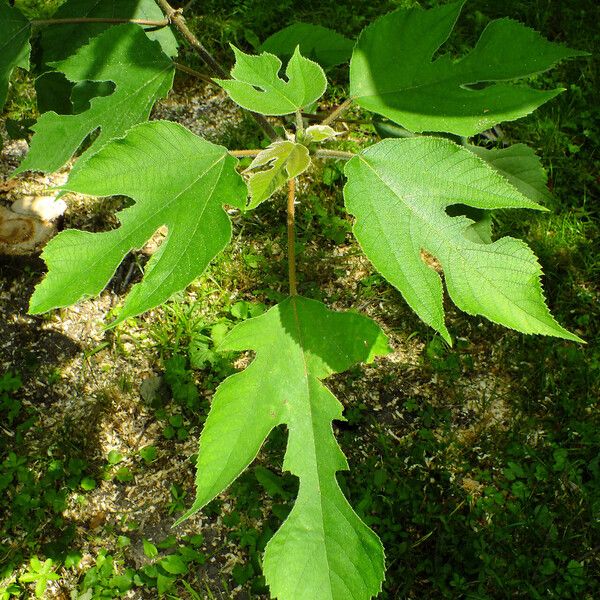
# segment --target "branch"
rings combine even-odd
[[[333,150],[325,149],[319,149],[315,151],[315,156],[319,158],[348,160],[354,157],[356,155],[351,152]]]
[[[65,24],[101,23],[108,23],[115,24],[130,23],[153,27],[165,27],[169,25],[169,19],[157,20],[135,19],[120,18],[84,17],[76,17],[74,18],[40,19],[31,21],[32,26],[58,25]]]
[[[295,201],[296,179],[293,178],[288,181],[287,219],[287,233],[288,255],[288,267],[290,294],[292,296],[297,296],[296,272],[295,255]]]
[[[176,69],[191,75],[205,82],[210,84],[217,85],[210,76],[208,76],[198,71],[180,63],[174,62],[174,65]]]
[[[230,76],[225,70],[206,49],[186,25],[185,20],[180,11],[172,8],[167,0],[156,0],[171,24],[178,29],[183,36],[193,47],[207,66],[212,76],[226,79]],[[255,120],[271,140],[279,139],[277,132],[264,116],[253,112],[249,112]]]

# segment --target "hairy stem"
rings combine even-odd
[[[303,116],[300,110],[297,110],[295,115],[296,117],[296,140],[303,137],[304,133],[304,127]]]
[[[215,58],[211,55],[187,26],[184,18],[180,10],[176,10],[171,6],[167,0],[156,0],[158,4],[165,14],[168,20],[183,36],[193,47],[207,66],[212,76],[225,79],[229,77],[227,72]],[[272,125],[267,120],[264,116],[253,112],[249,112],[265,133],[272,141],[280,138]]]
[[[233,156],[236,157],[254,157],[261,153],[263,151],[259,149],[249,149],[247,150],[229,150],[228,153]]]
[[[113,24],[130,23],[158,28],[169,26],[169,19],[157,20],[135,19],[119,18],[87,17],[75,17],[73,18],[67,18],[45,19],[32,20],[31,23],[34,26],[57,25],[66,24],[100,23],[109,23]]]
[[[217,85],[212,79],[211,77],[202,73],[183,64],[178,63],[174,61],[174,65],[176,69],[191,75],[205,82],[210,84]]]
[[[297,296],[296,270],[295,257],[295,216],[296,178],[291,178],[288,183],[287,218],[287,232],[288,254],[288,266],[289,280],[290,296]]]
[[[323,125],[329,125],[335,121],[349,109],[353,101],[353,98],[348,98],[327,116],[321,123]]]
[[[329,113],[315,113],[317,114],[303,112],[302,115],[304,118],[312,122],[321,123],[322,120],[327,117]],[[342,118],[338,118],[335,120],[344,123],[348,123],[364,125],[372,125],[374,121],[366,119]]]
[[[351,152],[325,149],[319,149],[315,151],[315,156],[319,158],[348,160],[355,156],[355,154]]]

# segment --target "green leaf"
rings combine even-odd
[[[85,491],[90,491],[96,488],[96,481],[91,477],[85,476],[87,477],[82,478],[82,479],[80,483],[81,488]]]
[[[110,450],[107,456],[107,462],[111,465],[115,465],[121,462],[125,458],[122,454],[117,451],[113,449],[114,450]]]
[[[482,315],[493,321],[526,333],[544,334],[575,340],[580,340],[556,323],[546,306],[540,281],[541,270],[534,253],[521,241],[506,236],[492,243],[477,243],[467,232],[473,221],[463,216],[450,217],[446,207],[461,204],[478,209],[523,208],[545,210],[524,196],[488,165],[465,149],[445,139],[422,137],[407,139],[390,139],[380,142],[348,161],[345,172],[349,180],[344,191],[347,210],[356,217],[354,232],[361,246],[378,271],[401,292],[407,302],[423,321],[435,328],[450,343],[450,337],[444,322],[442,282],[435,270],[426,265],[420,253],[424,250],[441,264],[450,297],[459,308],[472,315]]]
[[[154,0],[68,0],[59,7],[53,18],[61,19],[70,18],[113,18],[155,20],[159,21],[164,19],[164,14]],[[90,39],[97,36],[113,26],[109,23],[87,23],[71,24],[54,24],[43,29],[41,36],[41,42],[44,64],[65,59],[73,54],[83,46],[88,43]],[[166,54],[172,57],[177,55],[178,47],[175,37],[169,27],[162,28],[145,28],[147,37],[151,40],[157,40]]]
[[[482,147],[470,145],[466,146],[469,150],[484,160],[496,171],[506,179],[525,196],[536,202],[542,202],[551,199],[551,194],[547,187],[547,174],[534,150],[523,144],[516,144],[507,148],[501,149],[487,149]]]
[[[18,10],[7,5],[5,0],[0,0],[0,110],[4,106],[7,96],[9,79],[15,67],[29,69],[29,57],[31,48],[29,43],[30,29],[30,23]]]
[[[481,158],[525,196],[536,202],[548,201],[551,195],[547,187],[547,175],[539,158],[532,149],[523,144],[517,144],[504,149],[488,149],[471,145],[465,147]],[[451,216],[463,215],[475,222],[465,230],[465,235],[473,241],[488,244],[492,242],[492,220],[490,211],[483,210],[463,205],[454,205],[447,208],[446,212]]]
[[[321,142],[335,137],[340,134],[331,127],[327,125],[312,125],[307,128],[305,132],[305,139],[309,142]]]
[[[175,578],[166,576],[161,573],[157,573],[157,590],[160,596],[168,591],[172,588],[175,582]]]
[[[320,381],[331,374],[342,372],[359,362],[387,353],[387,340],[377,325],[365,317],[352,313],[335,313],[319,302],[293,296],[260,316],[238,324],[222,343],[220,350],[229,351],[255,350],[256,358],[246,370],[225,380],[217,390],[199,443],[196,502],[184,518],[200,509],[228,486],[254,459],[271,430],[282,423],[288,426],[289,438],[283,468],[300,478],[298,498],[287,520],[267,545],[263,563],[265,576],[273,597],[281,600],[369,598],[379,592],[383,574],[383,549],[378,538],[353,511],[338,486],[336,472],[349,467],[333,435],[332,420],[342,420],[342,406]]]
[[[282,64],[279,58],[269,53],[263,53],[258,56],[246,54],[232,46],[236,58],[236,62],[231,72],[231,80],[214,80],[225,89],[234,102],[246,109],[265,115],[283,115],[290,114],[319,99],[325,91],[327,82],[324,72],[318,64],[302,56],[297,47],[285,70],[287,81],[278,76]]]
[[[172,554],[167,556],[160,560],[159,564],[164,570],[173,575],[184,574],[188,571],[187,566],[183,560],[178,554]]]
[[[150,445],[139,449],[139,453],[144,462],[148,464],[156,460],[158,454],[157,447]]]
[[[123,574],[119,575],[115,575],[110,578],[109,584],[111,588],[116,588],[122,593],[126,592],[131,588],[133,584],[132,577],[130,574]]]
[[[126,254],[132,249],[142,247],[159,228],[166,226],[170,231],[147,265],[143,281],[134,286],[128,296],[116,322],[136,315],[162,303],[174,293],[183,289],[203,272],[210,261],[224,248],[231,238],[231,223],[222,205],[226,203],[243,209],[246,198],[246,187],[235,169],[237,162],[225,149],[199,138],[178,124],[158,121],[139,125],[131,130],[124,139],[113,142],[85,163],[76,165],[63,189],[96,196],[127,195],[136,201],[134,205],[120,212],[121,227],[107,232],[91,233],[75,230],[63,231],[47,245],[42,255],[49,267],[48,275],[36,289],[30,303],[31,313],[38,313],[75,303],[85,297],[97,295],[105,286]]]
[[[130,470],[126,467],[121,467],[115,472],[115,476],[118,481],[123,483],[127,483],[133,481],[134,477]]]
[[[277,475],[265,467],[258,466],[254,469],[254,473],[257,480],[263,487],[269,496],[274,498],[278,496],[284,500],[288,499],[290,495],[283,487],[283,478]]]
[[[274,192],[284,185],[288,180],[298,176],[308,168],[311,162],[308,149],[303,145],[286,140],[274,143],[257,155],[246,171],[268,166],[268,169],[250,174],[248,185],[250,196],[249,209],[253,209],[272,196]]]
[[[258,49],[263,52],[268,52],[286,60],[293,55],[297,46],[302,54],[318,63],[325,69],[347,62],[351,57],[354,41],[326,27],[305,23],[295,23],[268,37]]]
[[[158,550],[154,544],[153,544],[149,541],[145,539],[143,539],[143,549],[145,556],[151,559],[155,558],[158,554]]]
[[[362,32],[353,53],[350,70],[351,94],[362,107],[385,116],[412,131],[444,131],[467,137],[479,133],[503,121],[515,120],[528,114],[561,92],[562,88],[546,91],[538,90],[522,85],[491,82],[515,80],[545,71],[563,59],[587,54],[546,40],[534,30],[509,19],[495,20],[487,26],[474,49],[457,62],[446,54],[432,58],[449,36],[464,4],[463,0],[428,10],[418,8],[397,10],[380,18]],[[485,87],[473,85],[485,82]]]
[[[124,24],[110,29],[93,40],[71,57],[54,65],[72,82],[90,81],[112,81],[117,87],[112,95],[91,99],[89,110],[75,115],[58,115],[53,112],[44,113],[34,127],[35,134],[32,139],[29,152],[15,173],[31,170],[50,172],[57,170],[69,160],[89,134],[100,127],[100,133],[82,156],[87,158],[112,140],[122,136],[134,125],[147,119],[154,104],[160,98],[165,97],[172,85],[174,69],[172,62],[162,51],[157,43],[149,40],[140,27],[130,24]]]

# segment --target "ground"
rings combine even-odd
[[[522,335],[462,314],[447,301],[448,324],[455,343],[451,349],[410,311],[398,293],[376,274],[350,235],[351,222],[343,209],[341,163],[315,167],[299,186],[298,263],[300,292],[339,310],[354,309],[376,319],[389,337],[393,351],[389,356],[328,379],[327,384],[344,405],[347,421],[335,425],[351,469],[339,475],[340,484],[363,519],[378,532],[386,548],[387,578],[381,598],[556,598],[591,599],[600,596],[600,476],[599,217],[597,70],[593,59],[580,59],[536,79],[544,87],[566,86],[567,91],[534,115],[494,132],[502,145],[522,141],[535,148],[548,171],[553,196],[547,213],[525,216],[515,210],[496,217],[495,234],[523,237],[541,259],[548,302],[560,322],[586,340],[586,345]],[[261,551],[290,508],[298,484],[280,469],[286,433],[276,429],[255,464],[223,495],[179,527],[171,526],[193,501],[194,459],[199,434],[217,383],[249,362],[249,355],[217,355],[213,349],[227,329],[286,295],[285,208],[282,195],[246,215],[235,214],[233,243],[189,289],[164,306],[110,330],[103,328],[131,285],[137,281],[151,248],[130,254],[100,297],[41,316],[27,315],[28,297],[45,272],[39,257],[0,257],[0,490],[5,501],[0,510],[0,599],[3,586],[21,598],[35,597],[27,578],[40,579],[36,555],[58,578],[48,580],[44,599],[107,597],[156,598],[163,589],[170,598],[268,598],[260,572]],[[222,60],[228,61],[227,41],[246,47],[299,17],[355,36],[369,20],[405,2],[279,2],[233,0],[197,3],[190,25]],[[468,3],[451,48],[458,53],[472,44],[489,17],[512,16],[573,47],[597,51],[598,8],[591,2]],[[252,121],[236,110],[218,89],[180,74],[173,93],[154,110],[153,118],[176,120],[210,140],[236,149],[264,143]],[[95,200],[71,194],[62,226],[98,230],[116,226],[114,213],[124,199]],[[26,175],[0,193],[3,206],[23,194],[40,194],[66,177],[67,169],[49,177]],[[11,89],[5,117],[17,120],[35,115],[29,80],[24,75]],[[0,173],[7,177],[27,149],[26,140],[9,141],[4,126]],[[355,148],[377,138],[371,126],[353,123],[345,144]],[[341,100],[346,73],[340,68],[329,74],[334,84],[323,109]],[[186,48],[179,59],[201,70],[195,55]],[[369,115],[353,109],[349,117],[363,121]]]

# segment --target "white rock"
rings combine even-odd
[[[25,255],[37,252],[56,232],[56,227],[50,222],[41,220],[35,216],[16,213],[0,205],[0,254],[13,255]]]
[[[66,203],[61,199],[57,199],[53,196],[23,196],[11,204],[11,210],[15,213],[34,216],[43,221],[52,221],[63,215],[67,207]]]

